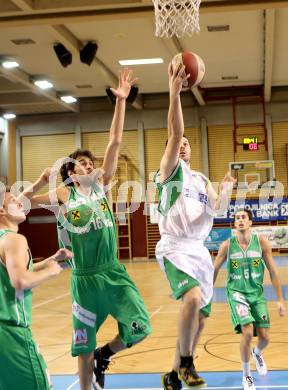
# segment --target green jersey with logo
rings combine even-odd
[[[106,197],[102,187],[95,185],[89,196],[84,195],[77,191],[76,187],[70,187],[70,192],[69,199],[66,205],[66,214],[58,219],[58,233],[59,243],[61,247],[65,247],[73,251],[74,255],[71,265],[73,269],[82,270],[87,272],[95,270],[98,271],[104,270],[117,261],[117,246],[115,222]]]
[[[263,293],[263,283],[265,267],[264,261],[262,255],[262,251],[257,234],[251,234],[250,242],[246,249],[247,250],[242,249],[238,242],[237,237],[233,236],[229,241],[229,246],[227,258],[227,288],[228,292],[236,291],[245,294],[255,294],[259,295]]]
[[[0,324],[13,325],[23,327],[27,327],[31,325],[32,297],[32,290],[19,290],[15,289],[12,285],[5,265],[0,257]],[[27,265],[27,269],[32,271],[33,265],[32,258],[29,250],[29,259]],[[15,233],[9,230],[0,230],[0,240],[5,234],[10,233]]]

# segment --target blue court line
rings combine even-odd
[[[139,390],[144,389],[155,390],[162,389],[161,382],[161,374],[111,374],[106,376],[105,390],[114,390],[119,389],[124,390]],[[208,385],[207,390],[223,390],[242,389],[241,383],[242,379],[242,372],[230,371],[232,372],[205,372],[201,373],[205,379]],[[275,389],[288,389],[288,371],[269,371],[267,376],[261,377],[254,373],[255,384],[258,389],[270,390]],[[74,375],[57,375],[52,377],[54,386],[54,390],[78,390],[80,389],[78,377]]]

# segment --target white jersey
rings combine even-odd
[[[159,228],[161,236],[166,234],[171,236],[180,238],[204,241],[208,236],[213,224],[213,219],[214,215],[210,206],[206,188],[208,180],[202,173],[192,170],[183,160],[179,160],[178,164],[171,176],[162,183],[160,181],[160,173],[158,172],[155,178],[159,194],[159,202],[158,206],[159,216]]]
[[[198,281],[201,289],[201,302],[200,307],[203,308],[211,302],[213,293],[213,276],[214,270],[210,253],[204,245],[204,241],[208,236],[213,224],[213,213],[210,207],[206,187],[209,180],[202,174],[192,170],[183,160],[179,160],[178,165],[170,177],[161,183],[159,171],[155,178],[159,194],[159,202],[158,206],[159,216],[159,227],[161,238],[156,247],[156,257],[162,269],[165,271],[164,262],[165,259],[169,260],[174,266]]]

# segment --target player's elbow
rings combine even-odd
[[[13,287],[17,290],[22,290],[29,289],[29,284],[25,277],[23,276],[16,276],[12,278],[11,279],[11,283]]]
[[[24,290],[25,288],[24,289],[25,284],[22,279],[18,278],[14,278],[11,281],[12,288],[13,287],[17,290]]]

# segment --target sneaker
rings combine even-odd
[[[181,379],[188,387],[201,388],[206,387],[207,385],[204,379],[198,375],[196,371],[193,362],[192,365],[188,367],[179,367],[179,371],[178,373],[179,379]]]
[[[178,379],[176,382],[171,379],[170,373],[167,373],[162,375],[162,380],[163,388],[166,390],[181,390],[182,388],[182,384],[180,380]]]
[[[104,358],[101,352],[101,348],[97,348],[94,352],[94,368],[92,385],[95,390],[100,390],[104,389],[105,379],[105,371],[108,367],[111,360],[109,359]]]
[[[257,371],[259,375],[266,375],[267,373],[267,368],[266,364],[262,355],[259,355],[254,352],[254,348],[251,353],[252,353],[252,356],[255,362]]]
[[[242,385],[244,390],[256,390],[256,388],[254,384],[253,378],[250,376],[245,376],[244,378],[243,376]]]

